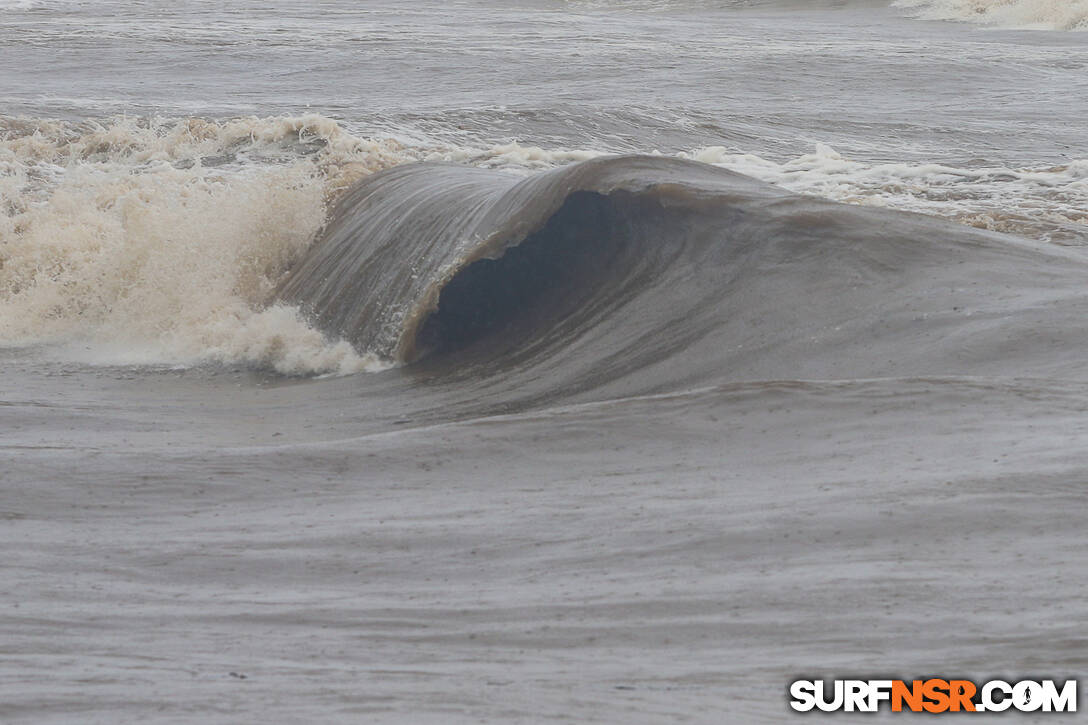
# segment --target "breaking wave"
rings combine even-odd
[[[331,210],[329,224],[281,286],[278,299],[302,309],[320,328],[384,359],[412,365],[417,374],[468,375],[514,387],[526,398],[563,396],[579,390],[608,388],[616,394],[641,394],[732,379],[877,377],[887,375],[1083,371],[1079,341],[1088,330],[1088,299],[1081,293],[1088,262],[1073,253],[920,215],[847,205],[804,196],[700,162],[654,156],[600,157],[524,178],[485,169],[430,163],[399,166],[364,179]]]
[[[902,208],[944,215],[969,224],[1070,245],[1085,244],[1088,167],[1082,160],[1047,169],[957,168],[934,165],[876,164],[851,161],[826,146],[797,159],[778,162],[717,147],[679,155],[718,167],[660,156],[621,161],[604,159],[601,150],[544,149],[512,143],[498,146],[442,145],[360,137],[327,117],[307,116],[230,120],[125,118],[82,123],[0,118],[0,346],[41,346],[60,357],[95,363],[189,365],[210,362],[266,367],[287,374],[353,373],[418,358],[427,350],[452,350],[498,326],[536,330],[527,318],[503,319],[513,295],[548,318],[576,303],[598,311],[587,290],[606,279],[627,281],[671,246],[647,247],[647,237],[689,240],[682,231],[694,224],[732,224],[730,211],[707,212],[699,205],[758,187],[769,198],[794,198],[786,189],[866,206]],[[497,285],[510,285],[497,308],[478,292]],[[586,270],[623,263],[628,274],[608,279]],[[364,196],[393,216],[377,218],[357,206]],[[555,301],[543,305],[537,277],[548,282]],[[375,256],[373,244],[384,233],[388,250]],[[779,189],[727,172],[726,168],[771,182]],[[328,251],[337,233],[342,233],[340,253]],[[662,205],[669,214],[648,213]]]
[[[356,353],[346,342],[326,339],[290,308],[268,304],[270,292],[323,223],[326,199],[360,175],[404,161],[394,143],[368,143],[351,137],[326,118],[314,117],[264,120],[153,122],[124,119],[106,125],[7,120],[0,129],[0,306],[0,340],[9,345],[46,344],[93,362],[188,364],[207,360],[264,365],[284,373],[351,372],[374,368],[376,361]]]

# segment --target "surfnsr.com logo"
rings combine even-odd
[[[936,713],[959,712],[999,712],[1010,711],[1056,713],[1077,711],[1078,697],[1078,684],[1076,680],[1068,680],[1061,683],[1053,680],[1024,680],[1012,683],[1000,680],[977,683],[964,679],[932,679],[923,680],[833,680],[798,680],[791,683],[789,691],[791,709],[801,712],[815,711],[876,712],[885,707],[893,712],[916,712]]]

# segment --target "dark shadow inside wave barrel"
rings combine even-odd
[[[546,332],[549,324],[560,321],[581,307],[613,267],[625,241],[625,236],[615,233],[615,207],[609,198],[591,191],[572,194],[542,229],[518,245],[509,248],[497,259],[481,259],[463,268],[442,288],[437,307],[420,327],[416,346],[421,355],[440,354],[470,348],[488,356],[500,354]]]

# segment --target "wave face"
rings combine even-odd
[[[876,377],[888,375],[1083,372],[1083,340],[1088,338],[1088,302],[1082,290],[1088,264],[1074,253],[913,214],[849,206],[794,194],[751,178],[698,162],[652,156],[597,158],[526,178],[490,170],[429,163],[400,166],[365,178],[332,209],[329,224],[279,290],[280,302],[302,307],[328,335],[348,339],[358,348],[419,370],[489,375],[530,395],[608,387],[627,394],[742,379]]]
[[[432,350],[461,348],[501,330],[503,340],[518,333],[513,315],[532,306],[543,305],[536,313],[549,318],[557,308],[569,314],[572,297],[608,295],[610,285],[629,283],[640,267],[650,264],[666,269],[665,261],[653,258],[682,249],[690,239],[656,246],[651,237],[671,235],[669,221],[681,229],[689,215],[665,213],[666,204],[680,204],[686,212],[699,200],[728,198],[740,192],[751,198],[778,198],[788,193],[743,176],[701,164],[657,157],[599,158],[524,179],[494,171],[443,164],[408,165],[369,177],[345,197],[332,212],[322,237],[282,288],[279,299],[306,306],[325,330],[350,340],[358,347],[400,362],[411,362]]]
[[[1088,30],[1088,0],[896,0],[895,6],[917,10],[919,17],[927,19],[964,21],[1009,28],[1064,30]]]

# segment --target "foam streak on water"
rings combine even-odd
[[[1067,164],[1036,168],[1013,168],[986,166],[960,168],[942,164],[866,163],[850,159],[821,143],[813,153],[779,163],[749,154],[737,154],[720,147],[702,149],[684,156],[745,173],[796,191],[850,203],[901,209],[946,217],[976,227],[1026,236],[1067,245],[1088,246],[1088,160],[1076,160]]]
[[[919,16],[928,19],[965,21],[1000,27],[1054,30],[1088,30],[1088,1],[1084,0],[896,0],[896,6],[916,10]]]

